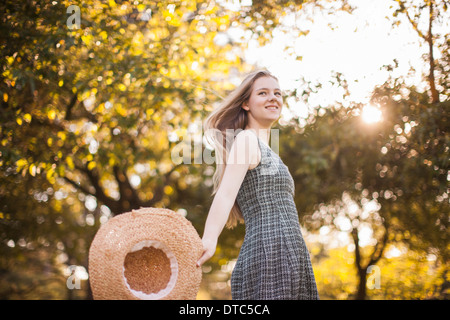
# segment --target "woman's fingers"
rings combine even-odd
[[[206,250],[204,249],[202,253],[202,254],[198,260],[196,264],[197,266],[198,267],[199,267],[204,263],[203,258],[204,255]]]
[[[198,268],[199,267],[211,257],[208,253],[206,249],[203,252],[202,256],[200,258],[197,263]]]
[[[213,241],[206,239],[202,239],[203,245],[203,252],[201,256],[197,262],[197,266],[199,267],[205,262],[213,256],[216,249],[216,245],[217,241]]]
[[[197,262],[197,267],[199,267],[207,260],[205,259],[204,258],[204,253],[203,253],[199,260]]]

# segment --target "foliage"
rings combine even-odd
[[[66,287],[68,265],[88,266],[87,255],[92,238],[99,226],[113,216],[140,206],[163,206],[184,212],[201,234],[210,202],[212,166],[198,163],[175,163],[170,155],[179,142],[201,141],[198,130],[204,117],[232,87],[237,77],[252,68],[243,61],[243,51],[250,40],[268,43],[274,30],[307,35],[301,28],[283,26],[283,16],[301,13],[306,3],[331,8],[322,2],[272,1],[253,1],[252,5],[235,7],[224,1],[97,1],[7,1],[0,5],[0,122],[0,297],[4,299],[68,299],[89,297],[87,282],[82,282],[82,293]],[[449,91],[448,86],[448,38],[435,38],[440,56],[433,67],[436,86],[424,92],[396,77],[374,90],[371,103],[382,111],[383,121],[369,125],[360,121],[364,106],[347,101],[330,106],[311,106],[312,113],[306,121],[295,119],[287,125],[280,125],[280,155],[290,169],[296,183],[296,203],[308,234],[336,231],[348,240],[344,249],[311,244],[313,261],[321,297],[332,299],[363,298],[443,298],[448,286],[448,153],[450,145],[448,130]],[[244,228],[222,233],[216,255],[205,266],[205,287],[213,298],[226,298],[230,269],[242,242]],[[364,292],[367,268],[374,263],[382,269],[383,283],[390,284],[381,291]],[[80,7],[80,28],[69,27],[67,8],[75,3]],[[386,250],[400,243],[411,251],[394,259],[386,258]],[[307,100],[309,92],[320,88],[308,83],[308,90],[291,92],[294,98]],[[398,288],[400,279],[394,276],[401,272],[408,281],[408,289]],[[342,75],[336,74],[332,80],[341,88],[347,87]],[[433,272],[433,279],[428,281],[418,275]],[[364,233],[371,231],[370,244],[364,243]],[[434,267],[425,261],[431,254],[435,257]],[[343,0],[340,9],[352,11]]]
[[[410,300],[443,298],[448,297],[448,287],[446,292],[441,292],[443,280],[442,273],[446,267],[439,264],[436,260],[413,250],[409,250],[401,244],[399,246],[404,249],[399,255],[384,257],[378,265],[379,269],[379,287],[367,281],[367,298],[375,300],[396,300],[403,299]],[[349,251],[347,247],[341,247],[327,250],[327,255],[314,264],[314,269],[319,291],[323,300],[333,299],[344,300],[354,298],[355,293],[354,288],[357,284],[358,279],[354,276],[356,271],[354,265],[354,253]],[[388,252],[395,247],[389,246],[386,251]]]
[[[448,177],[449,163],[447,155],[450,145],[448,134],[449,101],[430,105],[426,94],[407,88],[399,79],[395,86],[389,81],[374,91],[372,103],[378,105],[383,115],[382,122],[371,124],[364,123],[360,117],[364,106],[358,105],[348,108],[336,106],[322,109],[322,115],[316,115],[303,129],[296,126],[283,128],[285,133],[281,137],[281,152],[296,181],[296,203],[305,224],[310,232],[325,227],[348,233],[354,244],[355,263],[360,277],[361,299],[364,295],[364,286],[367,268],[380,260],[388,242],[405,241],[413,248],[437,254],[441,264],[448,260],[448,214],[449,210],[448,191]],[[370,231],[372,239],[372,251],[361,248],[361,236]],[[399,92],[409,92],[406,96],[399,96]]]
[[[129,1],[35,1],[6,1],[0,5],[1,18],[0,57],[1,64],[0,93],[1,102],[0,119],[2,124],[0,134],[0,233],[2,258],[1,275],[7,278],[12,271],[11,261],[22,261],[24,268],[36,249],[48,251],[52,259],[62,257],[66,265],[74,264],[87,266],[87,251],[96,229],[111,216],[142,206],[161,206],[186,209],[197,226],[203,223],[210,189],[203,182],[205,168],[199,165],[175,164],[171,158],[171,149],[188,135],[221,96],[231,88],[231,78],[251,69],[242,60],[242,50],[248,40],[255,39],[265,44],[284,11],[270,1],[261,1],[252,6],[234,8],[212,1],[141,1],[137,4]],[[279,5],[286,6],[286,10],[294,10],[302,5],[283,0]],[[71,4],[79,8],[80,26],[73,11],[67,10]],[[226,32],[234,27],[236,37]],[[9,297],[6,290],[1,297]]]

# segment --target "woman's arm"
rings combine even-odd
[[[231,148],[222,180],[213,201],[209,211],[202,240],[204,248],[203,253],[196,265],[200,266],[206,261],[214,255],[216,248],[218,238],[224,227],[228,219],[229,214],[235,202],[236,197],[246,173],[250,167],[254,167],[258,159],[258,145],[256,135],[247,131],[242,131],[237,136]]]

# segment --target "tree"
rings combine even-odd
[[[290,137],[282,142],[281,151],[293,173],[297,188],[296,203],[307,227],[311,230],[318,230],[324,226],[348,233],[354,245],[355,264],[358,280],[357,299],[366,299],[367,268],[380,261],[387,244],[397,241],[406,242],[414,249],[436,254],[440,263],[444,265],[448,262],[448,159],[445,155],[450,147],[448,137],[448,79],[447,75],[448,63],[448,34],[433,34],[435,24],[447,9],[445,2],[427,2],[417,7],[398,0],[400,8],[393,14],[405,13],[409,22],[428,45],[429,54],[423,57],[430,68],[425,80],[429,85],[429,95],[406,83],[403,78],[389,79],[382,85],[374,89],[371,105],[379,108],[383,115],[383,121],[370,126],[362,122],[359,116],[366,106],[350,102],[351,107],[346,108],[340,103],[331,106],[318,106],[302,126],[294,119],[281,137]],[[367,226],[372,230],[373,242],[371,252],[360,246],[360,233],[362,228]],[[306,89],[302,92],[298,89],[291,92],[294,98],[307,100],[310,93],[321,89],[319,85],[306,84]],[[428,34],[420,32],[418,19],[426,7],[431,15],[427,22]],[[349,96],[346,81],[336,74],[337,86],[344,88],[344,98]],[[377,208],[371,214],[363,214],[366,203],[375,203]],[[435,59],[436,42],[438,44],[440,60]],[[411,9],[417,10],[414,18],[409,14]],[[439,5],[442,11],[435,10]],[[447,277],[444,270],[442,278]],[[386,66],[391,70],[396,67]]]
[[[426,42],[428,49],[428,56],[427,58],[429,66],[429,71],[427,79],[431,97],[431,103],[436,103],[440,102],[439,91],[436,86],[436,71],[435,55],[436,35],[433,28],[436,21],[440,19],[447,19],[446,14],[448,7],[447,1],[438,1],[434,0],[415,2],[400,0],[395,0],[399,6],[394,13],[394,17],[396,17],[400,14],[405,16],[421,40]],[[420,23],[422,22],[423,16],[427,17],[427,30],[425,31],[421,30]],[[396,20],[393,24],[398,24],[400,20]]]
[[[363,300],[366,296],[366,285],[367,269],[380,261],[387,244],[399,241],[409,243],[412,248],[437,255],[441,263],[448,261],[448,191],[447,175],[449,168],[447,153],[450,146],[448,135],[448,101],[429,106],[428,95],[410,90],[410,96],[397,100],[399,87],[393,88],[388,83],[374,91],[373,104],[379,104],[383,114],[383,122],[367,125],[361,119],[362,105],[349,108],[325,108],[322,113],[310,119],[311,123],[302,128],[295,126],[284,129],[280,150],[296,182],[296,204],[308,230],[318,230],[325,226],[349,234],[354,246],[355,264],[359,279],[356,297]],[[361,233],[368,229],[372,232],[373,243],[371,252],[360,247]]]
[[[55,273],[68,264],[87,265],[87,250],[97,227],[109,217],[142,206],[162,206],[187,209],[193,222],[199,224],[204,221],[205,209],[201,206],[208,202],[209,186],[204,183],[206,168],[198,165],[174,164],[170,151],[192,131],[223,93],[232,88],[230,79],[250,69],[243,60],[242,50],[250,39],[256,39],[263,43],[269,40],[273,29],[285,13],[301,8],[302,3],[289,1],[258,1],[251,5],[235,7],[213,1],[141,1],[137,4],[129,1],[34,1],[8,1],[0,5],[0,39],[2,72],[0,78],[1,120],[0,143],[0,226],[3,280],[14,272],[10,261],[26,261],[26,256],[40,249],[51,252],[51,258],[66,257],[54,269]],[[234,36],[227,32],[231,28],[241,31]]]
[[[184,6],[172,4],[167,1],[147,1],[138,5],[124,1],[85,1],[80,4],[80,28],[69,28],[67,9],[74,2],[27,1],[23,2],[10,1],[1,5],[1,49],[2,72],[0,84],[2,103],[0,117],[2,124],[0,135],[1,147],[1,222],[2,272],[5,277],[13,273],[12,262],[41,247],[52,253],[52,259],[63,253],[68,256],[64,263],[87,265],[87,253],[90,242],[101,219],[142,206],[172,206],[193,194],[202,199],[206,193],[190,193],[190,187],[200,183],[192,177],[200,172],[198,167],[174,165],[170,158],[170,149],[185,132],[189,125],[211,108],[210,103],[216,99],[215,85],[227,80],[228,72],[241,71],[245,68],[236,55],[226,56],[234,46],[228,41],[217,46],[215,36],[239,19],[239,15],[218,6],[209,6],[207,2],[190,2]]]
[[[359,103],[347,108],[340,105],[316,109],[303,127],[298,126],[296,118],[291,123],[291,127],[284,128],[280,149],[296,181],[296,204],[309,230],[318,230],[324,226],[348,233],[354,245],[355,264],[359,281],[356,298],[365,300],[367,269],[380,261],[387,244],[397,241],[408,242],[412,248],[432,252],[438,256],[440,263],[445,264],[448,259],[448,176],[449,164],[447,155],[450,144],[448,133],[448,100],[438,103],[429,103],[427,93],[418,92],[414,87],[407,87],[402,79],[390,79],[383,85],[375,89],[371,103],[378,106],[383,115],[382,122],[366,124],[360,119],[365,107]],[[373,242],[371,252],[362,249],[360,243],[362,229],[369,227],[372,231]]]

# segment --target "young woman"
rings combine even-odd
[[[210,137],[215,145],[216,159],[216,171],[214,177],[214,198],[206,222],[202,240],[204,251],[197,264],[200,266],[215,254],[218,237],[225,226],[233,227],[242,219],[245,223],[245,237],[231,279],[232,299],[319,299],[308,250],[301,234],[297,211],[294,201],[294,182],[287,168],[278,156],[269,146],[269,137],[272,124],[279,119],[283,103],[282,94],[277,78],[266,71],[257,71],[247,76],[238,88],[231,93],[218,109],[209,116],[205,124],[206,132],[215,133]]]

